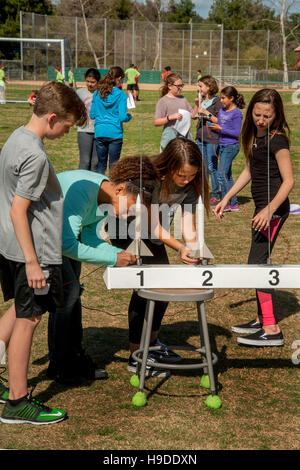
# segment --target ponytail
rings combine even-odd
[[[241,109],[245,108],[246,104],[243,95],[239,93],[238,92],[236,88],[232,86],[227,86],[221,90],[221,94],[223,94],[227,97],[229,98],[233,97],[234,99],[233,101],[236,106],[240,109]]]
[[[102,99],[104,99],[111,93],[113,88],[116,84],[117,79],[122,78],[125,76],[124,72],[122,68],[117,66],[114,66],[110,68],[109,72],[104,75],[99,82],[98,87],[98,91]]]

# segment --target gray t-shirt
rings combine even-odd
[[[177,113],[179,109],[183,109],[192,112],[193,109],[189,103],[184,96],[180,96],[172,98],[166,95],[165,95],[157,102],[156,106],[155,115],[155,119],[162,118],[172,114]],[[167,122],[164,127],[174,126],[176,121],[175,120]]]
[[[77,127],[77,131],[79,132],[94,133],[94,120],[90,119],[90,117],[89,117],[93,94],[89,92],[86,88],[80,88],[76,90],[77,94],[84,103],[87,111],[88,119],[86,125],[82,127],[78,126]]]
[[[35,251],[40,264],[62,264],[62,233],[63,199],[61,188],[53,167],[47,156],[42,140],[36,134],[22,126],[13,132],[4,145],[0,155],[0,197],[1,205],[0,228],[0,252],[5,258],[18,262],[25,262],[24,256],[15,234],[10,215],[10,210],[14,196],[17,195],[31,201],[27,214]]]
[[[168,198],[164,196],[161,185],[157,184],[152,194],[152,198],[151,205],[159,205],[159,216],[160,222],[163,228],[169,231],[176,211],[180,205],[182,212],[186,212],[195,213],[199,195],[198,197],[192,182],[183,187],[179,187],[173,182],[171,185],[171,192]],[[156,238],[151,238],[151,241],[156,244],[162,244],[162,242]]]

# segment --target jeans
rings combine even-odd
[[[49,357],[50,361],[67,363],[66,362],[72,360],[72,358],[82,351],[82,311],[80,295],[81,295],[81,288],[79,280],[81,269],[81,262],[68,258],[63,256],[62,273],[63,279],[64,301],[64,312],[60,314],[49,312],[48,327],[48,341]]]
[[[219,145],[219,164],[217,174],[218,181],[221,187],[222,195],[222,199],[224,197],[234,184],[234,181],[232,177],[232,163],[239,151],[239,145],[238,143],[225,146]],[[237,199],[234,195],[228,203],[231,207],[237,204]]]
[[[96,172],[98,164],[98,158],[96,150],[96,145],[94,137],[94,133],[82,132],[77,132],[77,138],[80,158],[79,163],[79,169],[91,170]]]
[[[117,161],[119,160],[121,152],[122,147],[123,139],[115,139],[104,137],[97,137],[96,140],[96,149],[98,157],[98,163],[97,172],[104,175],[106,171],[107,165],[108,157],[109,155],[109,168]]]
[[[217,174],[218,167],[218,163],[219,145],[206,142],[202,142],[201,140],[197,139],[197,143],[200,150],[203,155],[203,160],[206,173],[207,180],[209,180],[209,174],[211,177],[211,197],[219,199],[220,195],[219,190],[219,184]]]

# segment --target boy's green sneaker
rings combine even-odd
[[[0,420],[2,423],[11,424],[21,424],[25,423],[39,425],[53,424],[66,419],[67,415],[65,411],[57,409],[53,409],[41,403],[32,396],[32,391],[15,406],[12,406],[9,401],[6,401]]]
[[[9,397],[9,389],[4,385],[3,381],[7,382],[7,380],[3,377],[0,374],[0,403],[4,405]]]

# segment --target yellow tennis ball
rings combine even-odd
[[[130,379],[130,384],[134,387],[138,388],[139,386],[139,378],[137,374],[133,375],[132,375]]]
[[[206,400],[205,402],[208,407],[213,409],[217,409],[221,407],[222,403],[220,398],[216,395],[209,395]]]
[[[138,392],[133,396],[132,401],[132,402],[135,406],[140,407],[145,406],[147,402],[145,394],[142,392]]]
[[[200,386],[201,386],[208,389],[210,388],[210,383],[209,376],[207,375],[203,375],[201,378],[200,382]]]

